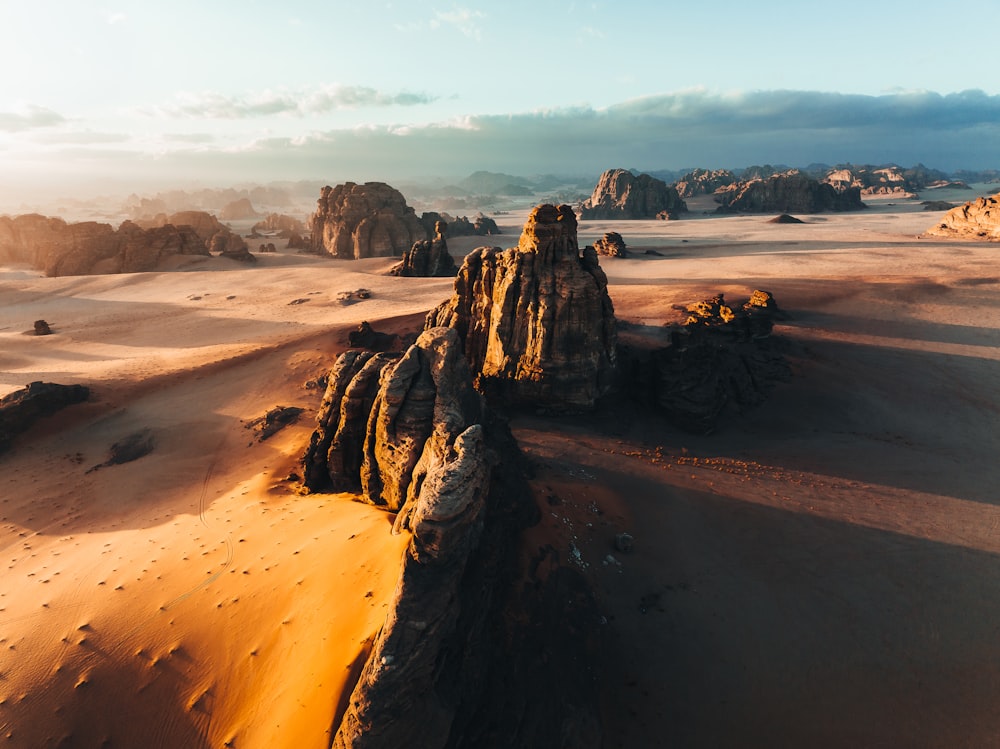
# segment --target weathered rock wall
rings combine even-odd
[[[937,224],[926,231],[925,235],[963,239],[972,239],[990,241],[1000,241],[1000,193],[989,197],[981,197],[950,210]]]
[[[687,206],[674,187],[670,187],[666,183],[647,174],[634,175],[626,169],[613,169],[602,174],[591,196],[581,207],[581,219],[633,219],[676,218],[687,211]]]
[[[385,183],[369,182],[362,185],[349,182],[336,187],[324,186],[317,202],[317,209],[310,219],[312,249],[316,252],[329,254],[336,258],[356,259],[372,257],[399,256],[416,242],[429,238],[427,231],[401,193]]]

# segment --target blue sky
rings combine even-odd
[[[608,168],[738,167],[756,163],[922,162],[947,169],[1000,166],[1000,87],[993,72],[1000,3],[980,3],[962,17],[935,2],[684,2],[428,2],[259,1],[89,2],[0,0],[0,189],[12,190],[100,181],[137,189],[189,182],[216,185],[288,179],[386,179],[424,175],[464,175],[480,168],[522,174],[554,172],[587,175]]]

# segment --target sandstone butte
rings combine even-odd
[[[670,187],[666,183],[647,174],[636,176],[624,169],[614,169],[603,172],[591,196],[581,207],[581,219],[674,219],[687,212],[687,206],[674,187]]]
[[[939,223],[927,230],[924,234],[932,236],[975,239],[991,241],[1000,241],[1000,192],[990,197],[981,197],[950,210]]]
[[[826,211],[844,211],[861,210],[866,207],[860,197],[860,187],[848,187],[838,192],[832,185],[820,182],[796,170],[791,170],[784,173],[772,175],[764,179],[757,178],[734,183],[715,192],[716,200],[721,203],[717,213],[814,213]]]
[[[327,186],[322,188],[315,213],[310,218],[312,250],[320,254],[325,253],[337,258],[348,259],[395,256],[400,255],[418,241],[428,239],[427,230],[399,191],[384,183],[370,182],[363,184],[348,182],[334,187]]]
[[[441,219],[435,222],[433,239],[417,241],[409,249],[404,252],[402,260],[390,270],[392,275],[408,277],[454,277],[458,269],[453,258],[449,252],[445,236],[449,229],[449,225]]]
[[[545,204],[533,208],[515,248],[480,247],[467,255],[456,277],[453,297],[428,313],[425,329],[443,326],[457,329],[478,388],[491,400],[559,409],[589,409],[612,385],[616,360],[616,331],[613,305],[607,291],[607,279],[593,247],[578,248],[576,216],[570,206]]]

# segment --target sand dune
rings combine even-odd
[[[672,306],[721,292],[735,298],[763,286],[793,315],[775,331],[786,341],[795,376],[757,410],[731,415],[717,434],[695,438],[633,408],[556,421],[520,415],[514,432],[538,468],[533,483],[540,496],[556,496],[531,539],[546,539],[594,583],[607,623],[603,685],[606,746],[1000,746],[1000,643],[995,589],[1000,581],[996,456],[1000,450],[1000,257],[995,246],[917,238],[935,218],[911,205],[879,204],[866,213],[807,217],[802,225],[770,225],[765,217],[694,218],[676,222],[583,222],[581,242],[618,230],[631,248],[654,248],[663,255],[603,260],[618,317],[652,327],[677,318]],[[36,379],[91,385],[94,397],[38,425],[0,459],[0,726],[9,746],[325,746],[366,644],[380,628],[406,539],[388,534],[390,517],[341,495],[298,496],[289,477],[306,443],[321,392],[302,386],[330,366],[358,321],[403,330],[450,293],[451,280],[389,278],[391,260],[329,261],[278,252],[245,269],[217,258],[163,273],[47,279],[21,267],[0,271],[0,395]],[[153,434],[154,451],[134,462],[97,469],[112,443],[142,428]],[[306,408],[301,420],[261,443],[245,424],[278,404]],[[489,244],[513,245],[524,217],[514,213]],[[634,552],[616,553],[610,539],[624,529],[636,535]],[[364,287],[374,291],[370,299],[343,305],[338,293]],[[39,317],[51,323],[55,336],[25,335]]]

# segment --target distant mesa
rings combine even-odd
[[[405,252],[401,261],[390,270],[391,275],[409,277],[452,277],[456,275],[458,269],[448,249],[445,234],[449,227],[444,221],[436,221],[433,239],[417,241]]]
[[[926,231],[925,235],[930,236],[988,241],[1000,241],[1000,192],[990,197],[980,197],[947,212],[940,222]]]
[[[687,212],[687,206],[676,190],[660,180],[647,174],[634,175],[626,169],[612,169],[602,174],[590,198],[583,203],[581,210],[581,219],[674,219]]]
[[[219,218],[224,221],[245,220],[257,218],[260,215],[253,205],[249,198],[241,198],[225,205],[221,210],[219,214]]]
[[[459,187],[469,194],[510,196],[509,197],[534,195],[533,185],[523,178],[507,174],[484,171],[477,171],[459,182]]]
[[[830,184],[820,182],[797,170],[791,170],[765,178],[743,180],[716,191],[715,200],[721,204],[716,213],[816,213],[826,211],[843,211],[860,210],[866,207],[861,201],[859,187],[848,187],[840,193]]]
[[[769,219],[768,223],[781,224],[803,224],[803,221],[787,213],[783,213],[773,218]]]
[[[720,188],[730,185],[737,181],[737,177],[729,170],[721,169],[714,170],[700,169],[695,169],[681,177],[674,185],[681,198],[689,198],[713,193]]]
[[[628,256],[626,244],[620,233],[616,232],[609,232],[594,242],[594,248],[598,255],[602,256],[624,258]]]
[[[568,205],[542,204],[533,209],[523,229],[518,245],[507,250],[482,246],[467,255],[457,275],[453,297],[428,314],[425,329],[443,326],[457,329],[479,390],[499,402],[568,410],[589,409],[611,387],[616,359],[615,313],[607,289],[607,280],[593,247],[578,248],[576,215]]]
[[[354,259],[399,256],[416,242],[427,239],[428,232],[400,192],[387,184],[379,182],[369,182],[362,185],[350,182],[334,187],[327,186],[322,188],[316,211],[310,219],[312,251],[342,259]]]
[[[921,201],[924,211],[947,211],[956,207],[955,204],[946,201],[934,200]]]

